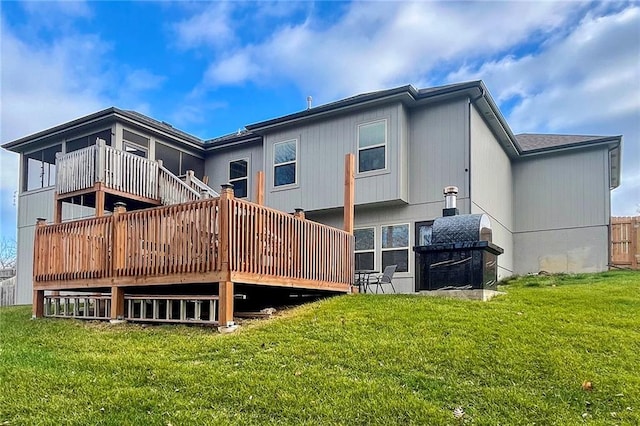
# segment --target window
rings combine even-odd
[[[387,266],[395,264],[398,265],[397,272],[408,272],[409,244],[409,224],[402,224],[398,225],[382,226],[382,270]]]
[[[239,198],[246,198],[248,194],[248,161],[244,159],[242,160],[231,161],[229,165],[229,183],[234,184],[234,195]]]
[[[160,143],[156,143],[155,148],[155,154],[156,160],[162,160],[164,169],[165,168],[177,176],[181,175],[180,174],[180,151],[170,146]]]
[[[297,146],[297,140],[291,140],[289,141],[281,142],[274,144],[274,187],[295,184],[296,180]]]
[[[128,153],[142,157],[147,158],[148,156],[149,139],[135,133],[129,131],[123,128],[123,150]]]
[[[52,186],[55,184],[56,175],[55,158],[57,152],[62,152],[62,145],[58,144],[51,147],[23,155],[23,190],[27,191]]]
[[[187,170],[191,170],[194,171],[195,176],[202,179],[204,174],[204,161],[200,158],[181,151],[173,147],[156,141],[155,148],[155,156],[157,160],[163,160],[163,167],[170,171],[177,176],[186,174]]]
[[[375,270],[375,228],[354,229],[355,243],[355,270]]]
[[[360,173],[377,170],[382,170],[386,168],[386,143],[387,137],[386,124],[386,120],[383,120],[370,123],[358,125],[358,172]]]
[[[111,145],[111,130],[109,129],[100,132],[65,142],[65,152],[67,153],[79,150],[96,144],[97,139],[101,139],[105,141],[106,145]]]

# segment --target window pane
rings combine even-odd
[[[362,250],[374,250],[374,228],[366,228],[364,229],[358,229],[354,230],[355,242],[355,251]]]
[[[387,266],[396,264],[397,266],[396,272],[408,272],[408,248],[403,250],[398,250],[382,251],[382,271]]]
[[[274,145],[274,164],[279,164],[285,162],[292,161],[296,160],[296,141],[289,141],[287,142],[279,143]]]
[[[230,174],[229,179],[235,179],[240,178],[247,177],[247,160],[237,160],[239,161],[234,161],[230,163]]]
[[[367,171],[385,169],[385,146],[380,146],[382,147],[371,148],[359,151],[359,172],[365,172]]]
[[[176,175],[180,175],[180,151],[170,146],[160,143],[156,143],[155,155],[157,160],[163,160],[163,167],[167,169]]]
[[[29,191],[30,190],[37,189],[42,187],[42,162],[31,157],[37,153],[32,153],[25,157],[26,169],[25,190]],[[39,153],[41,154],[41,150]]]
[[[409,247],[409,227],[405,224],[406,225],[382,226],[382,248],[390,248]]]
[[[187,170],[191,170],[195,173],[193,174],[200,179],[202,179],[204,175],[204,160],[197,157],[184,152],[181,153],[182,159],[181,170],[181,174],[186,174]]]
[[[386,122],[385,121],[364,125],[359,126],[359,148],[363,148],[374,145],[383,144],[385,143],[386,129]]]
[[[374,252],[367,252],[363,253],[355,253],[355,270],[374,270]]]
[[[291,184],[295,183],[295,163],[280,166],[276,166],[274,172],[274,186],[279,186],[284,185]]]
[[[243,198],[247,197],[247,179],[241,179],[239,180],[235,180],[232,182],[234,191],[234,196],[237,198]]]
[[[123,146],[125,152],[145,158],[147,157],[147,153],[146,150],[141,147],[136,146],[138,145],[128,143],[124,143]]]
[[[143,147],[148,148],[149,146],[149,139],[145,137],[132,132],[125,129],[123,129],[123,139],[127,141],[132,142]]]
[[[106,145],[111,145],[111,130],[109,129],[87,136],[69,141],[66,142],[66,151],[67,153],[75,151],[91,146],[95,145],[98,138],[106,141]]]

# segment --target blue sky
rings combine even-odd
[[[483,78],[515,133],[536,132],[624,136],[622,186],[612,193],[613,215],[635,215],[640,211],[640,4],[635,2],[354,2],[98,2],[1,2],[1,110],[0,142],[4,143],[110,106],[137,110],[205,139],[233,132],[247,124],[302,110],[310,94],[317,105],[367,91],[412,84],[419,88]],[[14,154],[0,151],[0,235],[15,236],[14,192],[17,188],[18,160]]]

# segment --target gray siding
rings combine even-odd
[[[498,279],[503,278],[512,274],[513,270],[514,247],[513,242],[513,182],[511,162],[499,143],[473,105],[470,109],[471,139],[471,213],[485,213],[490,217],[493,231],[493,242],[503,248],[504,252],[498,259]]]
[[[356,176],[355,202],[359,205],[387,201],[407,201],[402,186],[403,169],[406,164],[406,150],[402,149],[406,142],[406,120],[404,107],[400,104],[392,104],[352,114],[337,116],[313,122],[306,125],[273,132],[265,135],[265,151],[266,203],[271,207],[286,211],[299,207],[309,210],[329,209],[343,206],[344,197],[344,158],[347,153],[357,153],[357,130],[359,124],[383,119],[387,120],[387,169]],[[292,139],[298,140],[297,184],[289,187],[278,188],[273,186],[273,147],[275,143]]]
[[[520,274],[540,271],[561,272],[605,270],[608,260],[608,229],[610,210],[608,171],[608,153],[606,149],[593,149],[546,155],[518,161],[513,166],[515,192],[515,233],[516,253],[515,272]],[[583,265],[581,270],[575,265]]]
[[[16,304],[28,304],[32,302],[32,282],[34,237],[36,218],[41,217],[46,219],[50,224],[53,220],[54,198],[54,187],[43,189],[20,194],[18,208],[18,245],[16,299]],[[71,220],[86,217],[92,217],[95,213],[94,209],[86,207],[63,203],[63,220]]]
[[[255,201],[255,185],[257,172],[263,170],[263,149],[261,144],[257,143],[249,146],[216,151],[208,156],[205,161],[205,175],[209,176],[209,186],[219,192],[221,184],[229,182],[229,162],[246,158],[249,162],[248,185],[248,197],[251,201]]]
[[[514,164],[515,203],[515,230],[519,232],[537,230],[548,230],[609,224],[609,214],[608,151],[604,149],[573,151],[560,154],[541,156],[519,161]]]
[[[544,271],[551,273],[582,273],[603,271],[607,269],[608,259],[608,226],[592,226],[577,228],[523,232],[514,234],[516,265],[516,273],[520,274],[533,273]]]
[[[459,188],[459,199],[468,199],[469,195],[468,108],[467,99],[457,101],[425,107],[411,111],[409,129],[410,134],[409,151],[409,174],[408,178],[409,200],[410,204],[419,204],[440,201],[444,200],[442,191],[445,186],[454,185]]]

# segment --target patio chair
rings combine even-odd
[[[393,276],[397,268],[397,265],[390,265],[384,268],[383,274],[373,278],[369,285],[376,285],[376,295],[378,292],[379,287],[384,295],[384,284],[390,284],[391,287],[394,293],[396,292],[392,281]]]

